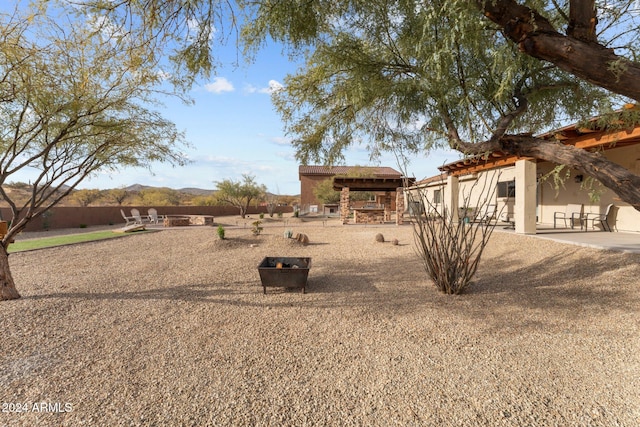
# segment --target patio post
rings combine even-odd
[[[342,224],[347,224],[349,215],[349,187],[343,187],[341,191],[340,198],[340,217]]]
[[[442,213],[446,218],[450,218],[455,223],[459,221],[459,214],[458,210],[459,206],[459,180],[458,176],[449,175],[447,178],[447,184],[445,188],[445,193],[444,206],[448,206],[451,212],[444,212]]]
[[[536,162],[532,160],[525,159],[516,161],[515,168],[515,183],[516,187],[515,192],[515,232],[519,234],[536,234],[536,173],[537,169]]]

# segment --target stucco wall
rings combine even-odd
[[[578,178],[579,172],[572,170],[563,170],[562,175],[569,173],[560,185],[554,183],[552,179],[538,181],[536,214],[538,224],[553,225],[554,212],[563,212],[567,204],[583,204],[585,213],[604,213],[611,202],[615,206],[614,213],[610,219],[614,230],[630,232],[640,232],[640,213],[628,204],[623,202],[610,190],[594,181],[591,188],[588,180],[585,176]],[[485,171],[475,175],[466,175],[460,176],[459,187],[459,205],[463,206],[466,198],[468,206],[477,206],[481,193],[488,194],[487,189],[492,187],[498,181],[509,181],[515,179],[515,166],[508,166],[497,170]],[[640,144],[632,146],[622,147],[611,150],[604,151],[603,155],[628,169],[640,175]],[[494,193],[490,198],[489,203],[496,203],[498,213],[514,213],[515,198],[500,198]],[[542,177],[552,170],[556,165],[546,162],[539,162],[537,166],[537,176]],[[422,192],[432,201],[434,190],[443,189],[447,182],[443,184],[433,183],[425,187]],[[590,188],[594,189],[599,193],[597,200],[592,200],[590,196]],[[500,173],[499,177],[495,174]]]

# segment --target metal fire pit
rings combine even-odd
[[[265,257],[258,267],[259,272],[263,288],[263,293],[266,294],[266,287],[302,288],[302,292],[306,294],[306,286],[309,270],[311,266],[311,258],[306,257]]]

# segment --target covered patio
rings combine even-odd
[[[584,205],[584,212],[580,214],[580,221],[585,221],[588,216],[603,214],[609,204],[614,204],[618,223],[624,225],[618,230],[639,232],[640,215],[633,207],[623,202],[609,190],[604,191],[600,202],[590,203],[581,184],[584,178],[579,172],[571,171],[568,188],[563,187],[554,191],[545,190],[546,194],[541,194],[542,190],[538,180],[557,165],[530,158],[513,156],[502,152],[494,152],[487,155],[463,159],[439,167],[447,181],[443,185],[443,204],[452,208],[453,215],[457,215],[463,183],[480,179],[490,171],[509,171],[509,183],[513,185],[514,196],[509,202],[509,219],[518,234],[531,234],[546,233],[541,227],[551,223],[557,211],[563,210],[570,204]],[[640,157],[634,161],[640,151],[640,126],[625,130],[611,131],[584,128],[577,125],[572,125],[541,135],[542,138],[559,140],[564,144],[587,150],[600,150],[608,157],[632,170],[639,167]],[[501,202],[500,195],[497,203]]]
[[[343,224],[348,224],[351,211],[349,196],[350,191],[366,191],[371,192],[384,193],[383,203],[354,209],[353,223],[366,223],[377,222],[382,223],[391,221],[392,207],[392,193],[395,193],[395,207],[396,215],[395,222],[399,225],[403,223],[403,219],[405,208],[403,188],[414,184],[416,179],[402,177],[398,178],[382,177],[334,177],[333,189],[341,192],[340,199],[340,218]]]

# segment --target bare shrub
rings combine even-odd
[[[375,240],[377,242],[381,242],[379,243],[385,242],[384,236],[380,233],[378,233],[377,235],[376,233]]]
[[[484,249],[495,227],[495,221],[488,220],[484,221],[479,213],[484,212],[494,199],[499,174],[494,173],[491,178],[484,179],[481,185],[477,179],[467,194],[462,194],[463,202],[458,211],[442,203],[437,205],[431,202],[421,189],[407,191],[410,205],[424,206],[413,218],[414,236],[418,255],[422,258],[426,272],[440,291],[446,294],[461,294],[469,287],[478,267]],[[459,217],[458,212],[464,213],[463,218]],[[472,194],[475,204],[471,204]],[[467,212],[474,212],[470,216]],[[444,182],[441,187],[444,191]]]

